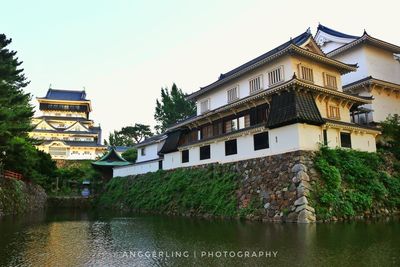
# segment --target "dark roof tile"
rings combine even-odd
[[[87,100],[86,97],[86,93],[84,90],[80,91],[72,90],[52,89],[48,89],[46,96],[42,98],[44,99],[59,100],[79,101],[83,101]]]
[[[268,128],[275,128],[295,123],[306,123],[316,125],[321,125],[325,123],[315,103],[312,93],[308,92],[303,92],[291,91],[275,95],[272,97],[270,114],[269,115],[267,125]]]
[[[319,23],[317,30],[320,31],[324,32],[337,37],[343,38],[347,38],[356,39],[360,37],[361,36],[356,36],[343,33],[332,29],[327,27],[320,24]]]

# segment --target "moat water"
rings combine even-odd
[[[15,217],[7,217],[0,219],[0,266],[400,266],[400,220],[396,218],[385,220],[362,222],[302,225],[292,224],[279,224],[226,220],[209,220],[175,217],[76,211],[72,210],[50,211]]]

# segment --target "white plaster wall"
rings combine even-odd
[[[351,137],[352,149],[369,152],[376,152],[376,140],[374,135],[372,134],[353,132],[343,130],[342,132],[348,132],[351,133]],[[340,132],[342,131],[338,130],[340,129],[332,128],[327,129],[328,146],[332,148],[334,148],[341,147]]]
[[[189,163],[181,163],[181,153],[180,151],[164,155],[163,169],[169,169],[206,164],[216,162],[222,163],[238,161],[253,158],[283,153],[301,149],[299,137],[299,130],[300,124],[295,124],[274,129],[269,130],[269,148],[255,151],[254,149],[253,134],[241,136],[233,139],[237,139],[237,154],[226,156],[225,153],[225,141],[215,142],[210,144],[211,158],[206,160],[200,160],[200,151],[199,147],[193,147],[189,149]]]
[[[211,158],[206,160],[200,160],[200,151],[199,146],[194,146],[189,149],[189,163],[182,163],[180,151],[166,154],[164,155],[163,166],[165,170],[206,164],[218,162],[223,163],[232,162],[254,158],[267,156],[299,150],[317,150],[323,141],[323,131],[322,127],[305,124],[295,124],[269,130],[269,148],[260,150],[254,151],[253,134],[244,135],[236,138],[238,154],[225,156],[225,140],[216,142],[210,144]],[[145,173],[158,170],[158,162],[145,163],[122,167],[114,168],[114,177]],[[375,137],[371,134],[362,134],[353,132],[351,135],[353,149],[357,149],[372,152],[376,151]],[[328,146],[333,148],[340,147],[340,133],[339,129],[327,128]]]
[[[314,84],[321,86],[324,86],[324,80],[323,76],[325,72],[332,75],[337,78],[338,91],[342,91],[342,79],[340,74],[336,69],[324,64],[319,63],[299,56],[285,56],[271,63],[265,65],[253,71],[233,80],[226,84],[201,97],[197,102],[197,114],[201,115],[200,103],[206,99],[210,99],[210,111],[228,104],[227,91],[237,86],[239,87],[239,98],[241,99],[250,95],[249,80],[262,74],[262,83],[264,89],[268,89],[268,72],[280,66],[284,66],[284,82],[292,79],[294,72],[299,78],[298,64],[300,63],[313,69],[314,79]]]
[[[291,61],[289,56],[285,56],[252,71],[238,78],[231,81],[217,89],[217,88],[213,90],[209,93],[202,96],[197,102],[197,114],[200,115],[200,103],[206,99],[210,99],[210,110],[212,110],[222,106],[228,104],[227,94],[227,90],[239,85],[239,98],[243,98],[250,95],[249,80],[258,76],[262,74],[262,83],[264,89],[268,89],[268,72],[280,66],[284,65],[284,81],[288,81],[292,78],[294,71],[292,67]]]
[[[138,157],[136,162],[139,162],[151,160],[158,158],[158,153],[164,143],[164,141],[161,141],[163,142],[149,144],[149,145],[144,146],[145,148],[145,155],[142,155],[141,151],[143,147],[138,148]]]
[[[337,129],[329,128],[328,130],[327,128],[327,133],[328,147],[334,148],[339,147],[340,147],[340,133],[339,129]]]
[[[357,81],[364,78],[369,76],[370,75],[367,68],[366,57],[365,49],[364,46],[359,46],[352,49],[350,49],[338,55],[333,57],[334,59],[350,64],[358,64],[358,67],[356,72],[351,72],[342,76],[342,81],[343,85],[345,85],[355,81]]]
[[[320,126],[316,126],[307,124],[299,124],[298,128],[299,130],[299,140],[300,146],[302,150],[315,150],[319,149],[320,144],[323,143],[322,129]]]
[[[389,95],[388,96],[388,92],[383,91],[379,93],[379,91],[373,88],[372,92],[374,99],[372,103],[373,115],[372,114],[373,120],[373,121],[378,122],[384,121],[389,115],[390,114],[394,115],[395,114],[399,114],[400,116],[400,95],[393,93]]]
[[[158,161],[153,161],[155,162],[150,162],[146,163],[131,165],[119,167],[114,167],[113,170],[113,177],[122,177],[132,175],[143,174],[149,172],[154,172],[158,170],[159,165]]]
[[[350,74],[343,75],[342,79],[344,85],[361,79],[369,76],[386,81],[399,84],[400,82],[400,63],[393,58],[393,53],[373,46],[367,45],[362,45],[348,50],[334,57],[336,59],[343,62],[348,63],[358,63],[358,68],[356,72],[348,73]]]
[[[352,133],[351,136],[352,145],[352,149],[353,149],[370,152],[376,152],[376,140],[374,136],[375,135],[370,134]]]
[[[400,84],[400,63],[393,58],[393,53],[370,45],[365,45],[364,50],[366,54],[366,67],[368,71],[369,75],[375,78],[394,83]]]
[[[331,42],[327,42],[320,48],[326,53],[328,53],[338,48],[339,47],[343,46],[346,43]]]

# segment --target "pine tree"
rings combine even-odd
[[[168,88],[161,88],[161,101],[156,100],[156,105],[154,118],[158,123],[155,128],[158,132],[162,132],[166,130],[168,126],[172,125],[178,121],[186,118],[191,116],[195,114],[195,104],[192,102],[185,99],[185,95],[182,90],[177,87],[175,83],[172,86],[170,93]]]
[[[29,84],[20,66],[22,64],[16,56],[16,52],[8,49],[7,46],[12,42],[4,34],[0,34],[0,152],[6,152],[12,139],[16,137],[27,137],[27,133],[31,128],[31,118],[33,115],[33,108],[30,104],[30,94],[24,92],[23,88]]]

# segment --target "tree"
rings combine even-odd
[[[12,139],[18,137],[27,138],[27,133],[31,128],[31,119],[34,113],[33,108],[29,103],[31,95],[24,92],[23,88],[29,84],[20,66],[22,64],[16,56],[16,52],[8,49],[7,46],[12,42],[4,34],[0,34],[0,152],[4,151],[8,154],[9,145]],[[4,155],[4,153],[0,153],[0,155]]]
[[[138,149],[133,148],[129,149],[122,153],[122,157],[126,160],[133,163],[136,161],[137,157],[137,150]]]
[[[191,116],[195,114],[196,108],[194,103],[185,99],[186,95],[174,83],[172,86],[170,93],[168,88],[161,88],[161,100],[156,99],[156,105],[154,118],[158,123],[155,128],[160,133],[166,130],[168,126],[172,125],[178,121],[186,118]]]
[[[137,123],[133,126],[128,126],[124,127],[119,131],[114,130],[114,132],[109,134],[109,141],[105,140],[104,142],[106,145],[115,146],[132,146],[142,141],[146,138],[150,137],[154,134],[151,131],[151,130],[149,125],[139,124]]]
[[[28,136],[28,131],[32,130],[31,123],[31,119],[34,113],[33,108],[29,103],[31,96],[22,89],[29,84],[20,67],[22,63],[17,59],[15,51],[11,51],[6,47],[12,42],[4,34],[0,34],[0,158],[0,164],[4,165],[5,169],[20,172],[24,177],[46,188],[51,184],[51,180],[54,176],[56,167],[55,162],[51,159],[50,155],[36,149],[32,141]]]
[[[151,130],[149,125],[139,124],[137,123],[133,126],[129,126],[123,127],[120,132],[120,133],[128,139],[131,139],[135,144],[139,143],[144,140],[144,139],[152,136],[153,134]]]
[[[109,134],[109,138],[107,142],[107,140],[104,140],[105,145],[114,146],[131,146],[134,144],[129,140],[127,140],[125,136],[120,133],[120,131],[114,130],[114,132]]]
[[[381,123],[382,131],[381,141],[381,145],[392,152],[400,159],[400,116],[397,114],[393,115],[389,115],[386,119],[386,120]]]

